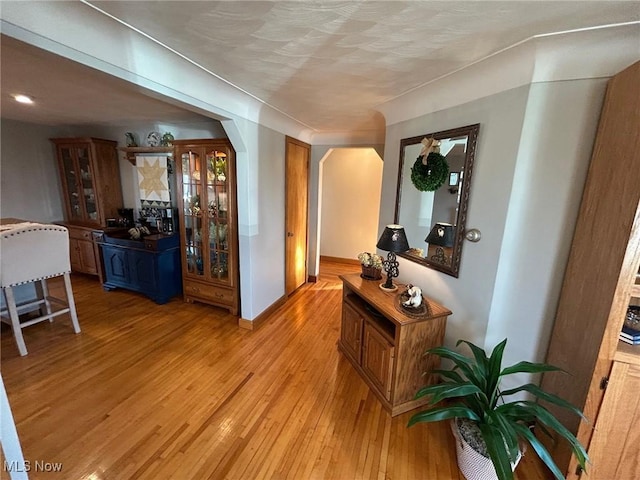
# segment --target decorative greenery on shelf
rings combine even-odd
[[[424,162],[424,155],[419,155],[411,170],[411,180],[414,186],[420,191],[435,191],[446,182],[448,178],[449,168],[447,162],[444,156],[436,152],[432,152],[427,155],[426,162]]]
[[[550,411],[540,404],[529,400],[504,401],[506,397],[525,392],[547,402],[567,409],[585,419],[581,411],[558,396],[545,392],[535,384],[529,383],[505,391],[500,391],[500,381],[505,376],[518,373],[539,373],[563,370],[548,364],[523,361],[502,369],[501,365],[507,339],[495,347],[489,358],[484,350],[465,340],[459,340],[455,346],[465,343],[470,347],[474,358],[467,357],[448,347],[438,347],[427,350],[427,354],[435,355],[453,362],[454,367],[447,370],[433,370],[443,379],[441,383],[424,387],[417,392],[416,398],[431,396],[429,409],[415,414],[410,419],[408,427],[420,422],[433,422],[451,419],[468,419],[477,424],[483,442],[500,480],[513,480],[512,464],[519,456],[519,440],[526,440],[558,480],[565,478],[548,452],[529,427],[533,424],[545,434],[550,435],[549,430],[553,430],[568,441],[580,465],[584,470],[588,459],[586,451],[573,434],[556,419]],[[443,406],[433,406],[446,398],[451,401]]]

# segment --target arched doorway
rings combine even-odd
[[[383,166],[383,160],[374,148],[335,148],[328,151],[319,164],[318,208],[318,256],[334,260],[339,259],[357,261],[357,254],[363,251],[374,252],[377,241]]]

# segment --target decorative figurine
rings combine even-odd
[[[128,232],[132,240],[140,240],[145,235],[150,235],[150,231],[146,226],[143,226],[139,227],[134,227],[129,229]]]
[[[138,147],[134,132],[127,132],[125,133],[126,145],[128,147]]]
[[[166,132],[162,137],[162,141],[161,142],[162,146],[169,146],[167,147],[173,146],[174,137],[170,132]]]
[[[406,294],[409,298],[401,304],[404,306],[410,308],[419,308],[422,304],[422,292],[420,287],[414,286],[408,283]]]

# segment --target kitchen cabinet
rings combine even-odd
[[[57,138],[50,140],[55,144],[62,189],[62,195],[65,212],[65,221],[69,223],[95,227],[106,227],[106,218],[118,218],[117,209],[123,206],[118,157],[116,147],[118,142],[95,138]]]
[[[97,276],[102,283],[104,274],[99,247],[96,243],[96,238],[102,234],[106,226],[108,218],[118,218],[118,210],[123,203],[116,146],[118,142],[95,138],[55,138],[50,140],[55,144],[65,217],[65,222],[57,222],[69,229],[70,242],[70,256],[72,271]]]
[[[76,272],[98,275],[99,264],[100,260],[98,247],[94,241],[94,235],[100,235],[102,231],[70,225],[65,225],[69,231],[70,247],[70,261],[72,270]]]

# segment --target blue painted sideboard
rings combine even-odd
[[[138,240],[133,240],[128,237],[104,235],[99,243],[101,247],[105,271],[103,287],[107,290],[115,288],[124,288],[141,293],[149,297],[158,304],[163,304],[167,302],[174,296],[182,293],[182,281],[179,240],[179,235],[173,235],[153,234]]]

